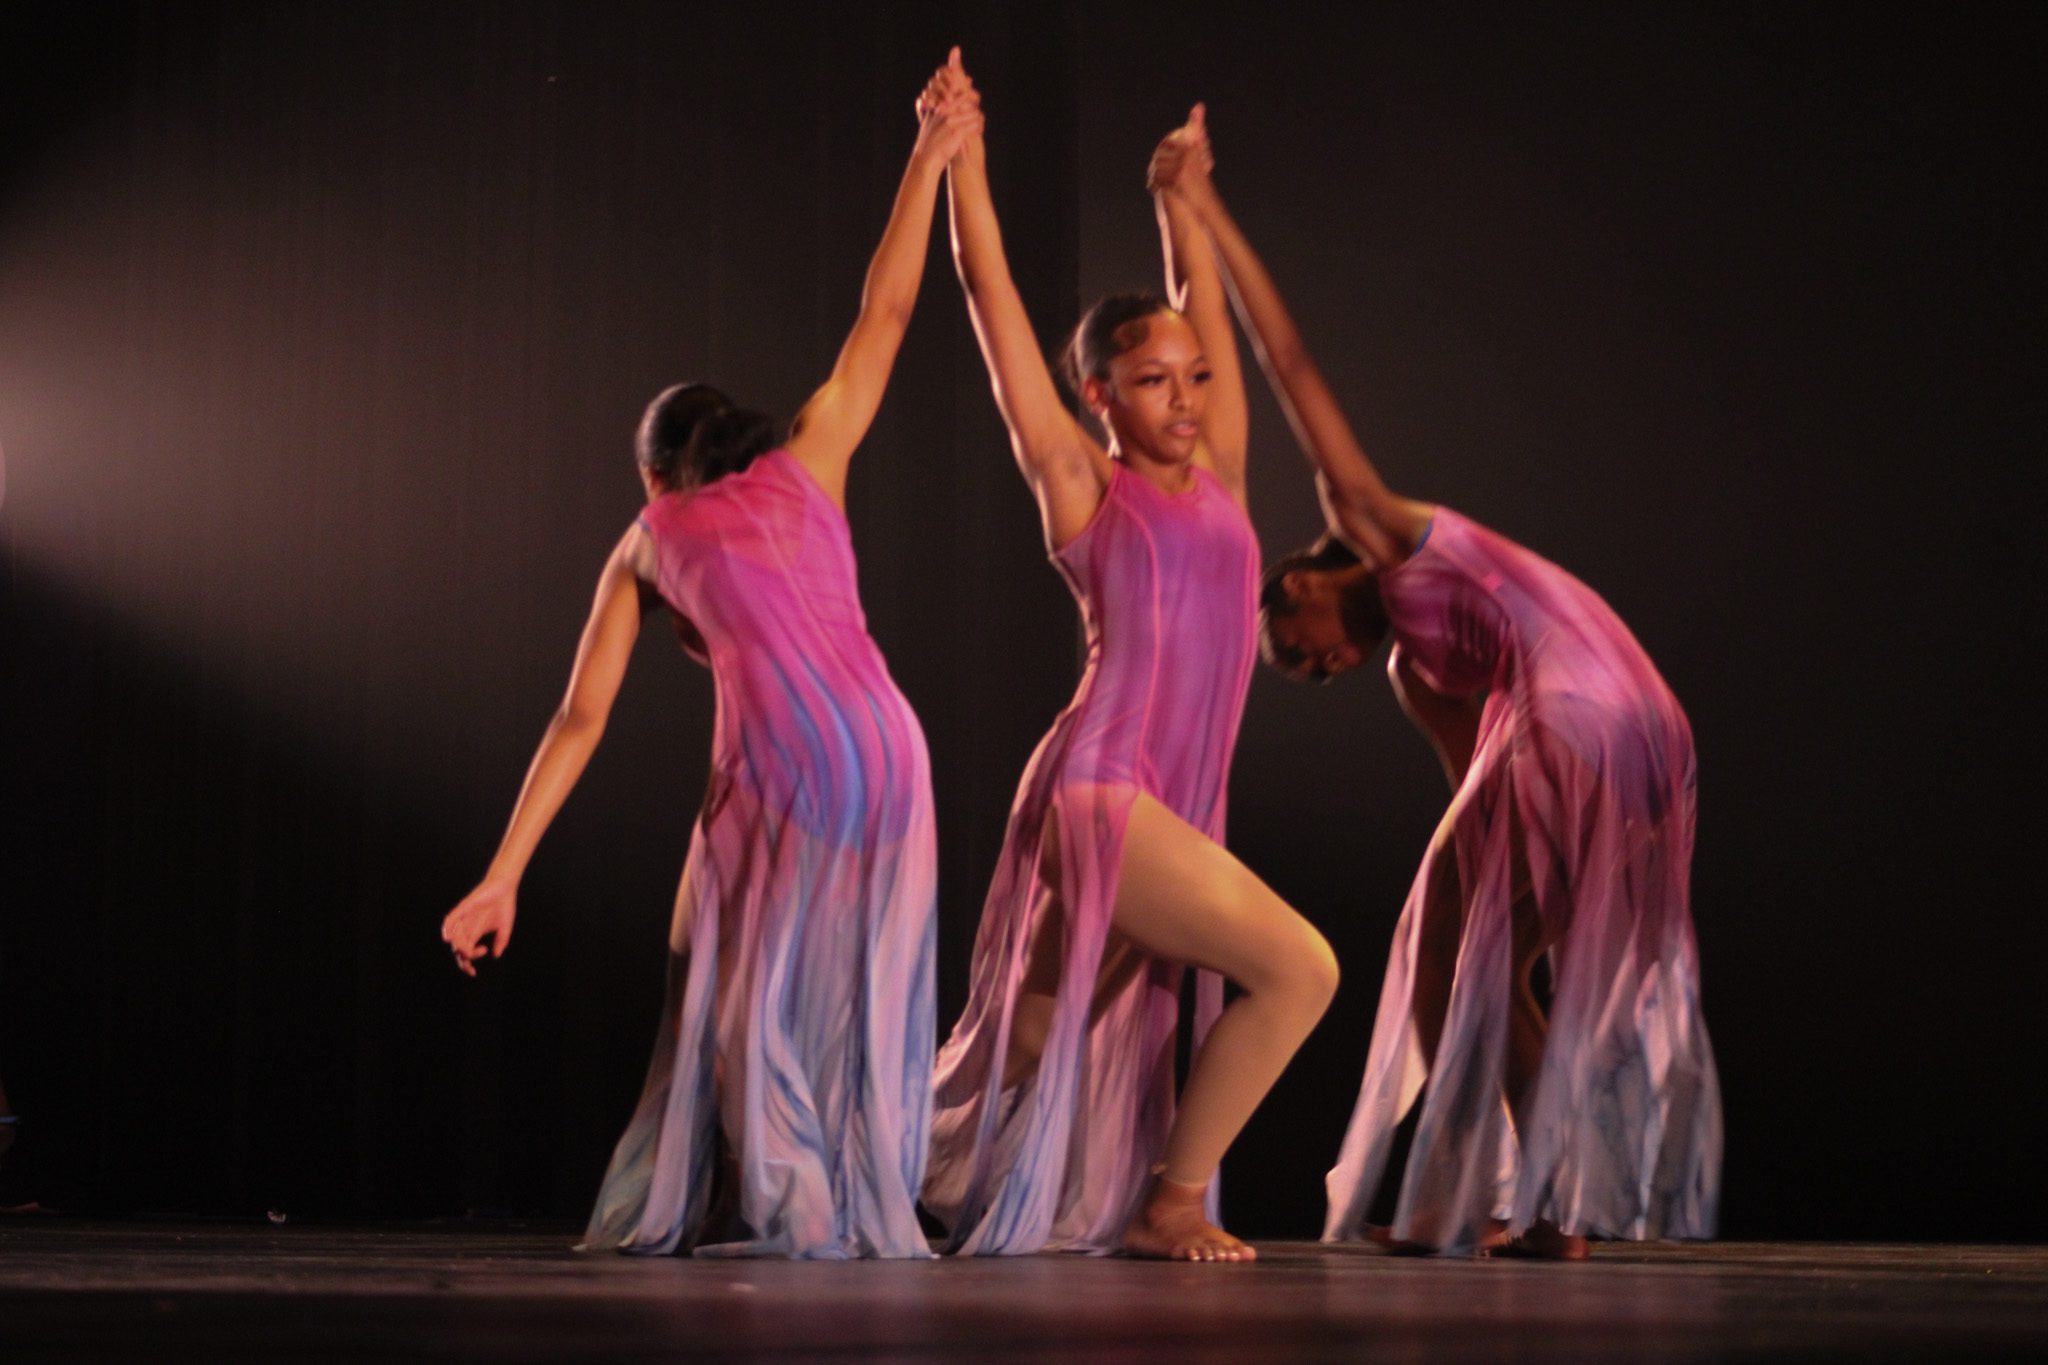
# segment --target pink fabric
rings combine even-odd
[[[1217,842],[1224,837],[1226,783],[1252,661],[1258,546],[1244,511],[1212,475],[1197,469],[1191,491],[1169,495],[1119,464],[1092,521],[1053,558],[1084,611],[1089,657],[1077,693],[1035,752],[1023,776],[975,944],[968,1004],[938,1059],[932,1157],[924,1201],[952,1229],[951,1249],[970,1254],[1016,1254],[1048,1249],[1104,1251],[1117,1245],[1171,1126],[1181,968],[1149,958],[1089,1027],[1088,1016],[1116,894],[1126,820],[1138,792],[1149,794]],[[1048,812],[1056,812],[1062,839],[1060,895],[1066,926],[1057,1009],[1037,1075],[1004,1093],[1001,1075],[1040,882],[1039,853]],[[1198,1040],[1221,1009],[1221,981],[1205,971],[1198,982],[1195,1025]]]
[[[934,1013],[935,840],[927,754],[921,728],[866,631],[846,519],[791,454],[778,450],[699,490],[657,499],[640,519],[657,549],[660,595],[702,635],[716,684],[717,712],[710,786],[693,836],[671,937],[670,991],[646,1086],[600,1191],[585,1245],[657,1254],[724,1234],[737,1239],[698,1254],[812,1257],[929,1256],[913,1205],[926,1158]],[[720,1121],[739,1176],[736,1230],[705,1226]]]
[[[1430,685],[1449,696],[1487,692],[1474,759],[1409,895],[1394,938],[1361,1094],[1329,1186],[1328,1240],[1360,1236],[1385,1170],[1394,1129],[1429,1082],[1392,1222],[1394,1236],[1455,1251],[1471,1249],[1489,1217],[1507,1218],[1516,1233],[1543,1217],[1571,1232],[1624,1238],[1712,1236],[1723,1134],[1716,1072],[1699,1005],[1698,962],[1688,897],[1697,781],[1690,727],[1677,702],[1627,627],[1597,595],[1565,571],[1448,509],[1439,509],[1422,549],[1378,579],[1398,649]],[[1526,1132],[1513,1133],[1502,1096],[1511,981],[1510,912],[1517,863],[1525,865],[1539,920],[1554,936],[1550,1024]],[[1412,1016],[1426,887],[1439,872],[1454,876],[1464,895],[1450,1000],[1434,1066],[1426,1072]]]

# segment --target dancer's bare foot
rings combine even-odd
[[[1425,1256],[1437,1254],[1439,1248],[1427,1243],[1396,1238],[1390,1226],[1367,1224],[1364,1228],[1365,1238],[1392,1255],[1407,1256]],[[1489,1220],[1475,1248],[1475,1254],[1482,1256],[1491,1254],[1510,1242],[1506,1223],[1500,1220]]]
[[[1435,1248],[1427,1244],[1395,1237],[1390,1226],[1368,1224],[1364,1229],[1367,1239],[1392,1255],[1407,1256],[1424,1256],[1434,1254]]]
[[[1489,1249],[1487,1254],[1499,1257],[1575,1261],[1588,1260],[1590,1243],[1581,1235],[1563,1233],[1555,1223],[1548,1220],[1538,1220],[1525,1232]]]
[[[1258,1257],[1254,1248],[1207,1221],[1204,1208],[1206,1186],[1190,1186],[1161,1177],[1155,1179],[1152,1193],[1123,1236],[1122,1249],[1125,1254],[1150,1258],[1196,1261],[1252,1261]]]

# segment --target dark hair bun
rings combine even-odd
[[[779,426],[769,415],[736,407],[722,391],[702,383],[677,384],[659,394],[646,409],[636,437],[636,457],[642,466],[652,472],[661,485],[673,491],[689,490],[743,469],[777,443]]]
[[[728,406],[698,422],[681,462],[693,475],[690,486],[708,484],[726,475],[738,472],[775,445],[777,438],[776,422],[765,413]]]

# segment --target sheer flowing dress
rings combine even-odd
[[[1631,632],[1595,593],[1558,566],[1442,507],[1419,551],[1378,578],[1397,649],[1430,686],[1449,696],[1486,693],[1473,760],[1413,885],[1396,929],[1361,1093],[1328,1188],[1327,1240],[1362,1236],[1386,1169],[1396,1127],[1424,1094],[1391,1225],[1394,1236],[1455,1252],[1471,1249],[1494,1217],[1518,1233],[1540,1217],[1572,1233],[1618,1238],[1709,1237],[1714,1232],[1722,1138],[1718,1079],[1702,1015],[1689,883],[1696,805],[1696,761],[1687,718]],[[1527,1130],[1516,1134],[1504,1102],[1516,900],[1535,915],[1548,948],[1552,995],[1547,1036],[1529,1100]],[[1449,977],[1448,1001],[1432,1066],[1416,1020],[1418,976]],[[1428,923],[1433,906],[1460,918],[1446,927]]]
[[[604,1180],[584,1246],[636,1252],[836,1258],[930,1256],[914,1207],[926,1160],[934,1012],[935,836],[927,754],[921,728],[865,628],[846,518],[791,454],[777,449],[733,476],[652,502],[639,520],[655,545],[660,595],[700,635],[715,682],[717,709],[710,785],[692,837],[672,927],[667,1000],[645,1088]],[[735,1216],[707,1223],[714,1185],[730,1186],[717,1202]]]
[[[1256,538],[1241,507],[1212,474],[1197,468],[1187,492],[1169,494],[1118,463],[1094,518],[1052,558],[1082,607],[1088,658],[1076,695],[1035,751],[1023,775],[975,942],[968,1004],[938,1059],[932,1156],[924,1202],[951,1230],[950,1250],[972,1254],[1113,1250],[1121,1238],[1172,1123],[1181,968],[1138,954],[1110,992],[1098,992],[1130,809],[1142,791],[1220,844],[1225,834],[1225,788],[1254,654],[1253,613],[1258,563]],[[1064,918],[1056,1007],[1036,1073],[1005,1091],[1001,1079],[1035,916],[1047,894],[1040,878],[1041,843],[1050,818],[1061,838],[1058,895]],[[1221,1010],[1221,980],[1199,972],[1194,1024],[1198,1040]]]

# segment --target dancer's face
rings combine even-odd
[[[1118,340],[1137,339],[1109,362],[1106,378],[1088,380],[1083,394],[1088,406],[1115,435],[1121,448],[1139,450],[1159,461],[1178,464],[1191,460],[1199,443],[1211,372],[1194,330],[1180,314],[1165,310],[1128,323]]]
[[[1263,625],[1270,644],[1268,662],[1284,673],[1303,680],[1323,681],[1361,665],[1367,654],[1347,633],[1342,606],[1342,590],[1335,576],[1323,571],[1299,570],[1286,574],[1282,583],[1295,610],[1283,616],[1273,616]]]

